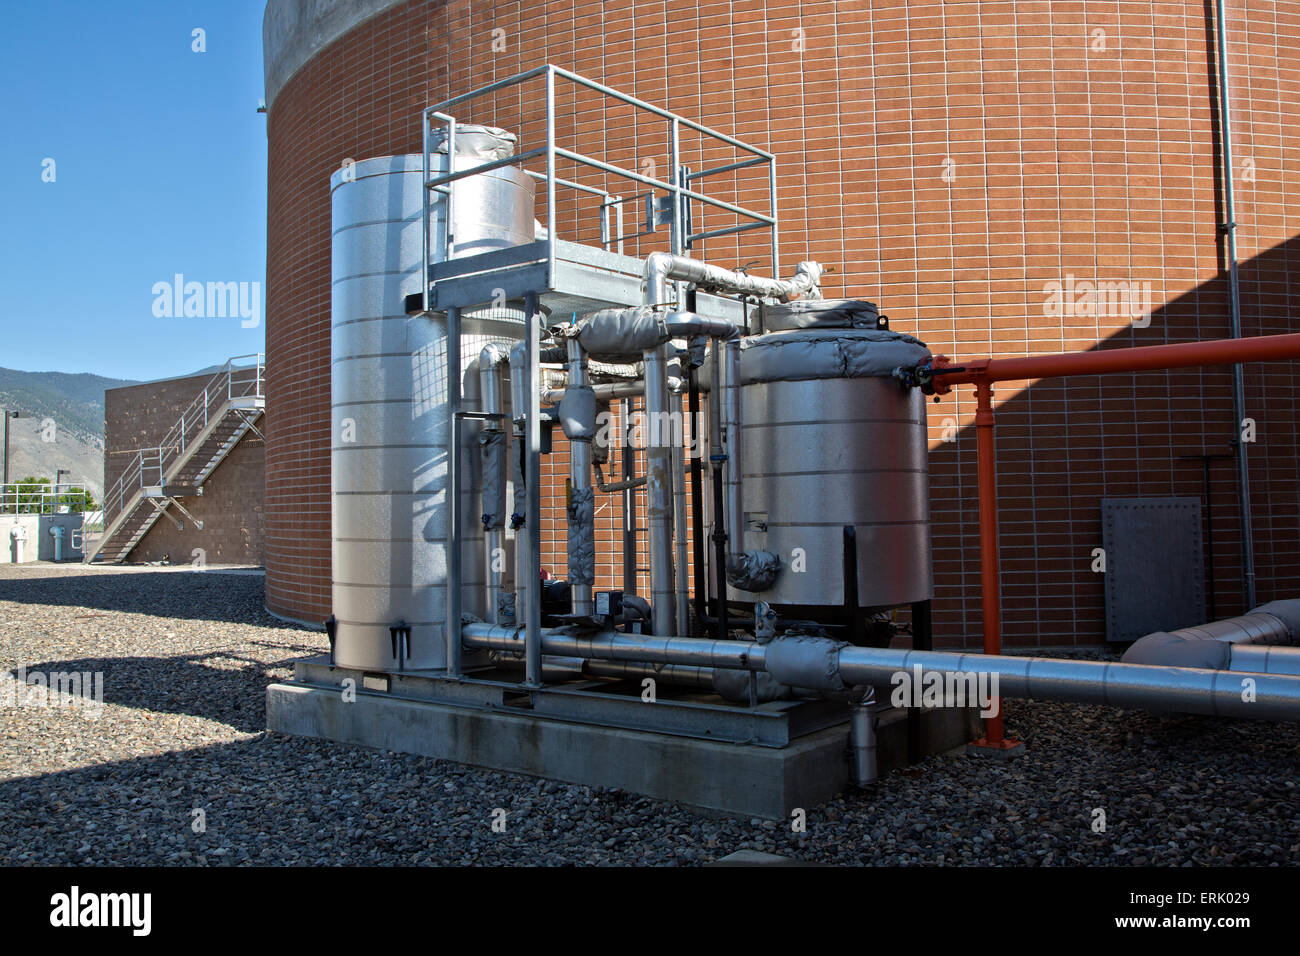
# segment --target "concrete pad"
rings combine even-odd
[[[787,821],[795,808],[808,809],[829,800],[849,784],[849,738],[847,722],[800,736],[781,748],[619,728],[537,715],[361,691],[349,703],[337,688],[302,683],[270,684],[266,700],[267,726],[271,731],[411,753],[497,770],[562,780],[589,786],[614,788],[747,817]],[[970,740],[971,709],[935,708],[922,712],[924,753],[937,753]],[[877,749],[880,774],[907,764],[907,712],[887,709],[878,716]]]

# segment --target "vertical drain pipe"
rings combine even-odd
[[[1238,339],[1242,336],[1236,233],[1234,183],[1226,28],[1226,0],[1216,0],[1216,21],[1221,152],[1221,176],[1224,192],[1224,221],[1219,228],[1225,234],[1231,308],[1231,338]],[[1254,556],[1250,506],[1249,476],[1246,443],[1240,439],[1245,417],[1244,370],[1240,364],[1232,366],[1235,445],[1237,456],[1239,505],[1242,534],[1242,561],[1244,584],[1244,608],[1256,607]]]
[[[593,452],[591,440],[573,436],[569,442],[569,459],[570,469],[567,507],[569,526],[569,576],[573,614],[587,616],[594,613],[593,594],[593,568],[584,566],[583,553],[587,548],[594,548],[594,519],[590,526],[578,516],[581,510],[592,506],[592,466]],[[566,343],[568,370],[567,389],[590,389],[586,355],[576,338],[569,338]]]
[[[647,425],[646,469],[647,519],[650,557],[652,621],[651,633],[655,635],[671,635],[675,625],[675,583],[673,565],[673,479],[672,422],[667,375],[667,344],[643,352],[645,387],[645,413]]]
[[[523,589],[526,599],[525,617],[525,680],[528,685],[540,686],[542,682],[541,600],[540,557],[541,536],[540,475],[541,432],[540,413],[540,335],[537,293],[531,291],[525,295],[527,400],[526,407],[526,464],[525,469],[527,512],[526,523],[527,555],[525,563],[526,578]],[[553,77],[548,73],[548,81]]]
[[[869,688],[862,700],[854,701],[850,706],[850,741],[852,757],[852,777],[854,785],[861,787],[869,786],[878,780],[876,719],[872,711],[875,699],[874,688]]]
[[[509,358],[504,349],[495,343],[490,343],[481,350],[478,364],[481,396],[481,410],[485,416],[480,438],[483,469],[483,488],[496,488],[494,501],[483,500],[483,519],[486,538],[485,544],[486,620],[501,624],[500,600],[503,574],[500,559],[504,552],[505,487],[508,470],[508,446],[504,430],[503,371]],[[495,471],[495,481],[488,481],[488,475]]]
[[[460,485],[459,466],[459,429],[461,394],[460,309],[450,306],[446,312],[446,327],[445,348],[447,384],[445,507],[447,528],[446,573],[446,675],[455,678],[461,676],[461,626],[462,606],[461,544],[459,504]]]
[[[623,529],[622,533],[623,589],[625,594],[637,594],[638,585],[637,566],[637,535],[636,531],[637,491],[635,487],[628,487],[623,493]],[[633,399],[629,397],[622,402],[623,416],[620,426],[622,469],[624,482],[631,481],[635,471],[634,464],[635,452],[631,443],[631,433],[633,418]]]

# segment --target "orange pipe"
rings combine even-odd
[[[979,359],[965,363],[963,370],[940,374],[936,379],[942,391],[955,384],[975,384],[976,399],[977,473],[978,481],[984,654],[1001,654],[1000,579],[998,542],[996,454],[992,386],[997,381],[1036,379],[1063,376],[1156,370],[1273,360],[1300,359],[1300,333],[1232,339],[1006,359]],[[995,717],[986,719],[986,736],[975,745],[1006,750],[1019,746],[1017,741],[1004,739],[1000,700]]]
[[[964,370],[941,374],[937,379],[942,385],[1033,379],[1077,375],[1157,370],[1300,358],[1300,333],[1285,334],[1128,348],[1003,359],[980,359],[964,363]]]
[[[984,654],[999,655],[1001,650],[1000,611],[1000,569],[999,562],[996,475],[995,417],[992,402],[992,383],[986,379],[976,383],[977,408],[975,418],[977,442],[977,467],[979,498],[982,609]],[[996,715],[986,719],[986,736],[976,743],[980,746],[1004,747],[1001,700],[995,706]]]

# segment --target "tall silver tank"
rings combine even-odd
[[[332,326],[331,405],[333,613],[336,619],[335,654],[340,665],[385,670],[397,668],[389,627],[401,620],[411,628],[409,654],[402,665],[409,670],[445,667],[446,479],[446,319],[405,315],[404,296],[421,290],[422,157],[417,154],[369,159],[337,171],[332,178]],[[457,242],[452,256],[466,256],[534,240],[534,183],[527,175],[509,166],[455,182],[453,201]],[[476,514],[477,425],[467,422],[462,430],[460,460],[468,470],[462,485],[464,610],[483,616],[483,535]],[[466,372],[485,344],[517,342],[523,332],[521,320],[465,317],[462,321],[460,370],[467,409],[476,406],[478,377]],[[435,261],[441,256],[446,228],[445,202],[439,201],[431,218],[429,249]],[[484,160],[483,137],[458,139],[457,167]],[[488,149],[512,148],[513,136],[487,137]],[[433,156],[434,169],[446,169],[446,152]]]
[[[857,549],[858,605],[863,608],[893,606],[929,599],[933,594],[928,481],[926,410],[922,392],[902,386],[891,370],[921,360],[929,352],[912,337],[874,328],[798,327],[744,339],[741,354],[745,548],[770,550],[779,556],[783,567],[772,587],[757,594],[729,587],[729,598],[743,603],[759,599],[815,616],[815,609],[844,606],[844,526],[854,526]],[[837,304],[828,303],[818,308],[834,318]]]

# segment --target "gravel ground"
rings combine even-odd
[[[853,793],[808,811],[805,834],[774,823],[724,817],[629,794],[483,771],[435,760],[268,734],[264,730],[264,685],[290,676],[292,659],[327,649],[324,635],[281,623],[262,610],[262,577],[188,570],[0,565],[0,672],[102,671],[105,703],[97,719],[89,708],[4,705],[0,745],[0,864],[698,864],[744,848],[834,864],[1190,865],[1221,864],[1285,865],[1300,858],[1299,729],[1294,725],[1163,716],[1078,705],[1008,701],[1007,728],[1028,743],[1025,757],[1005,763],[958,755],[939,756],[885,778],[872,793]],[[496,809],[507,810],[505,833],[491,829]],[[1105,814],[1105,832],[1093,832],[1098,809]],[[204,832],[195,832],[197,810],[203,811]]]

